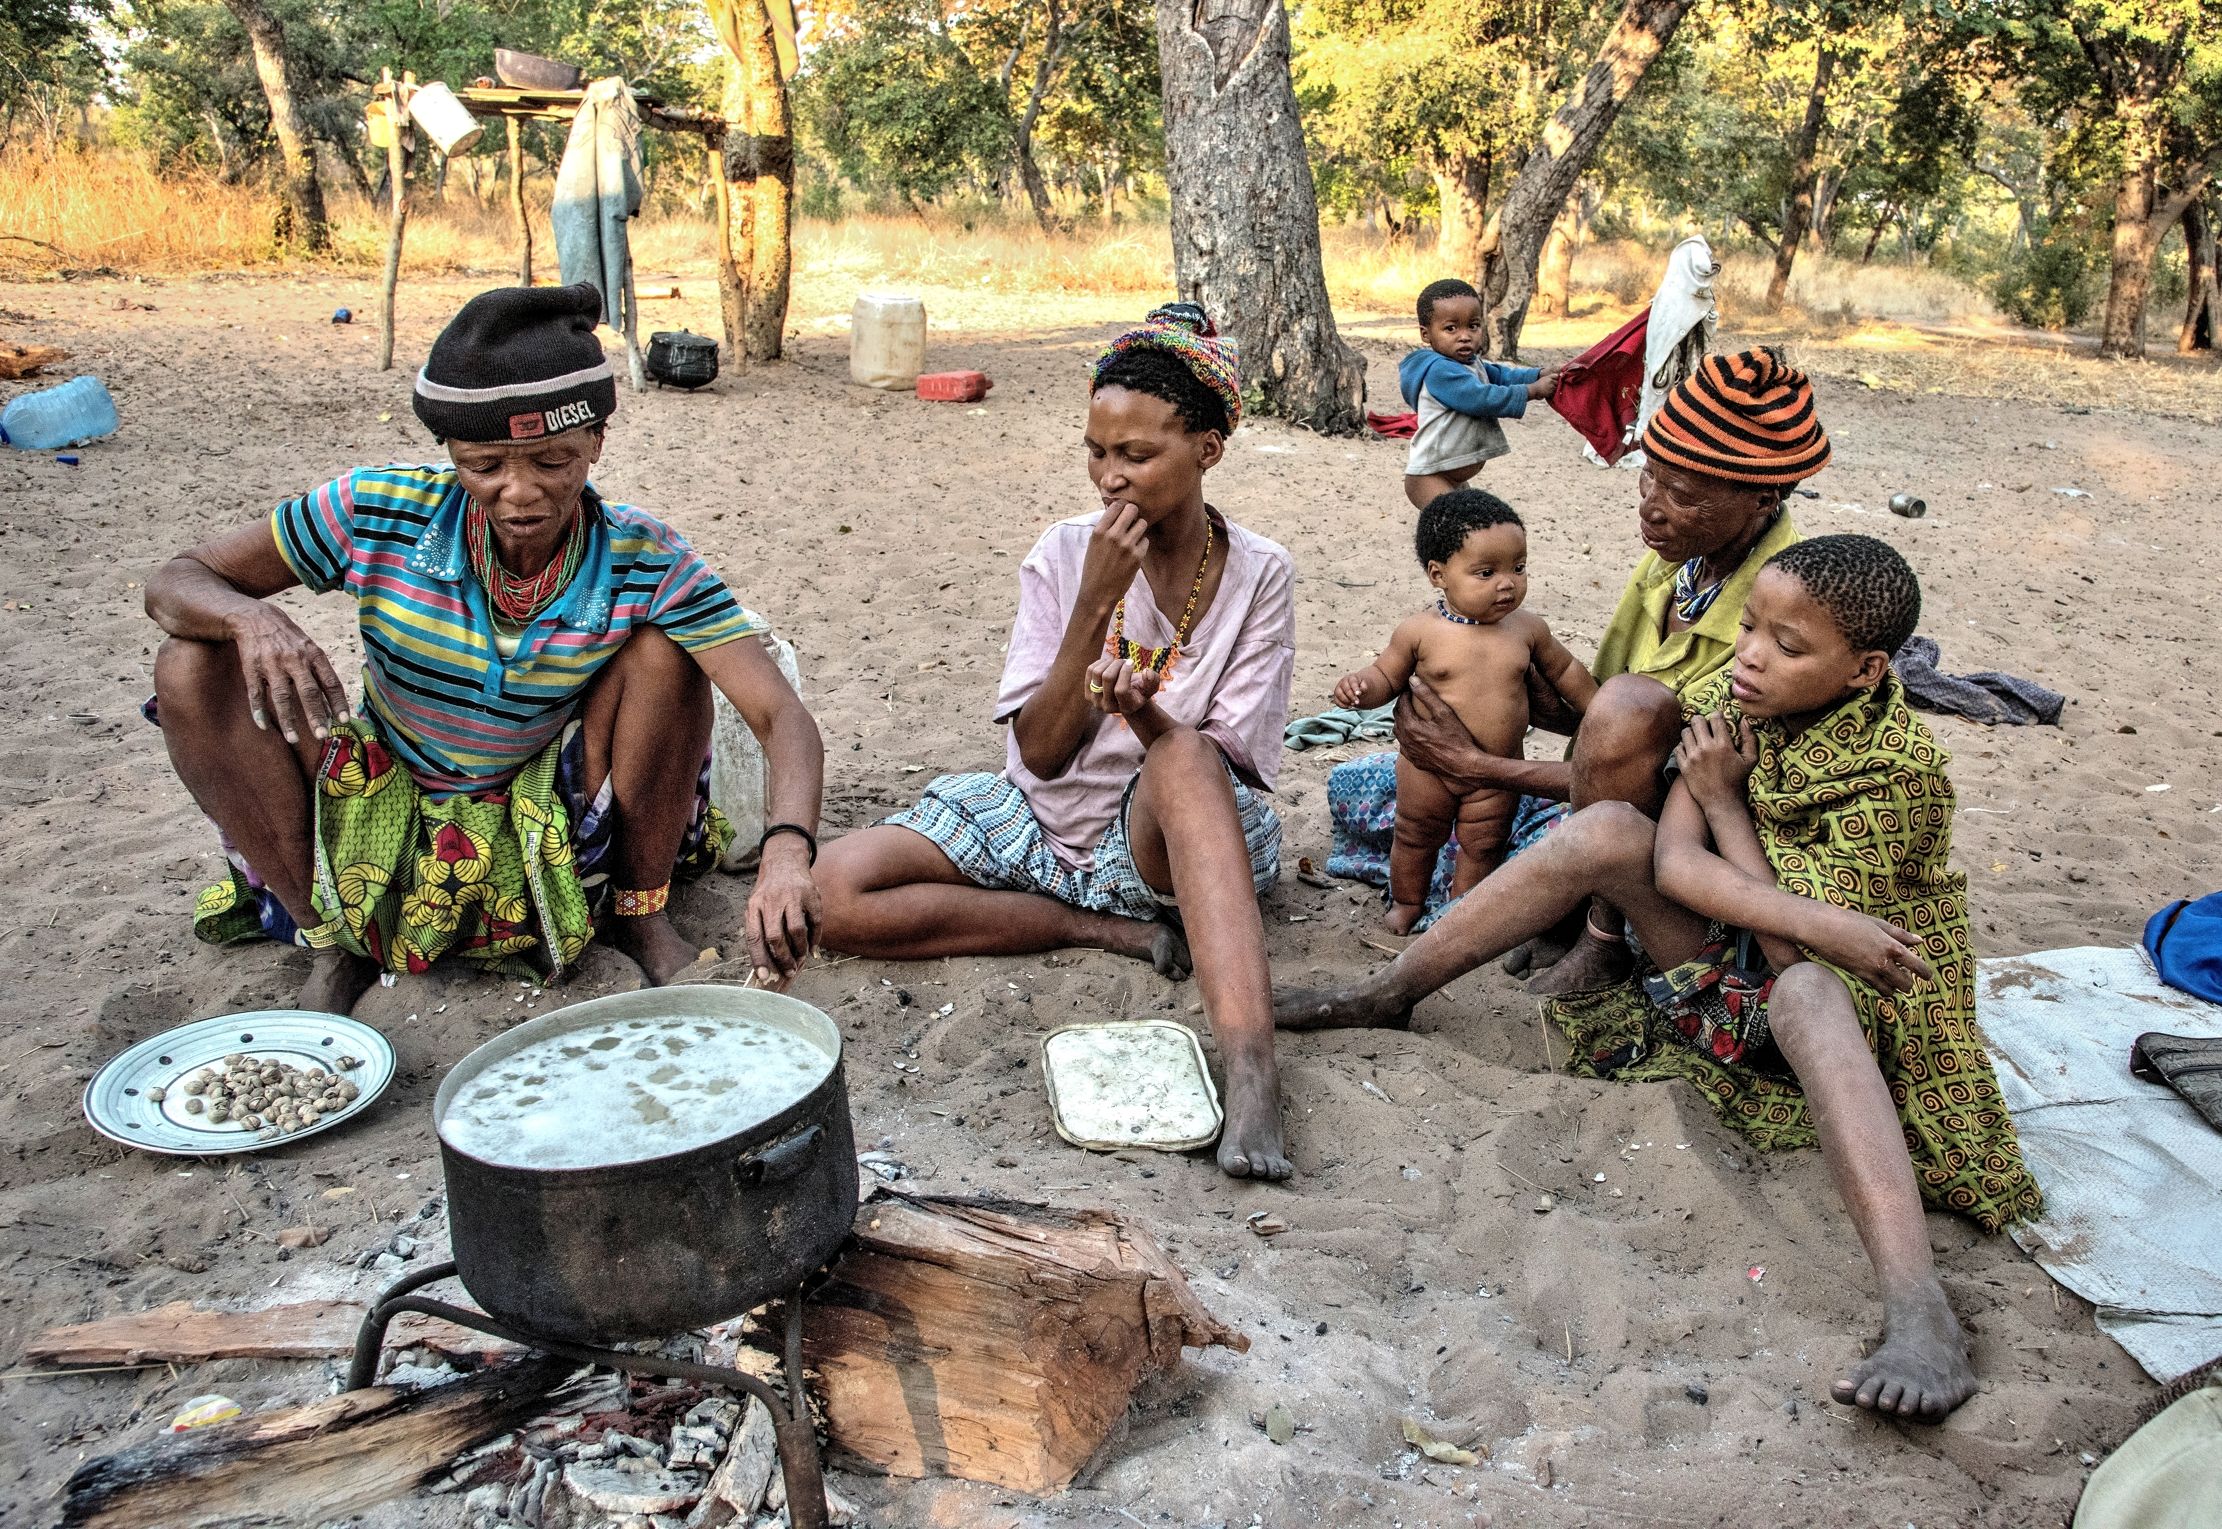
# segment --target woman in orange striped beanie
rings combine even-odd
[[[1600,685],[1565,760],[1510,760],[1484,753],[1435,693],[1417,680],[1398,704],[1397,735],[1402,755],[1458,791],[1518,791],[1526,798],[1514,827],[1514,855],[1575,808],[1603,801],[1627,802],[1655,818],[1664,799],[1662,767],[1682,731],[1681,695],[1729,663],[1747,595],[1763,563],[1800,537],[1785,504],[1797,483],[1826,464],[1830,451],[1807,377],[1770,348],[1710,357],[1668,395],[1644,433],[1638,528],[1646,550],[1624,591],[1590,666]],[[1567,947],[1565,956],[1534,984],[1538,991],[1563,994],[1609,985],[1625,977],[1632,965],[1617,911],[1599,899],[1585,927],[1520,952],[1512,968],[1522,973],[1551,951]],[[1348,863],[1363,856],[1362,839],[1373,824],[1393,821],[1393,753],[1338,765],[1329,782],[1330,812],[1336,826],[1335,859]],[[1555,695],[1531,685],[1531,714],[1538,726],[1554,726]]]

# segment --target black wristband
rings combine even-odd
[[[811,831],[798,824],[781,822],[769,825],[760,838],[757,850],[759,858],[772,837],[782,834],[791,834],[801,837],[808,845],[808,864],[814,867],[818,852],[818,840]]]

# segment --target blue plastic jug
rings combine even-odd
[[[0,439],[19,449],[42,450],[68,446],[102,438],[115,432],[121,424],[112,397],[97,377],[83,374],[63,384],[16,397],[0,413]]]

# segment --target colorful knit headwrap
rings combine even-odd
[[[1647,456],[1705,476],[1739,485],[1786,489],[1818,471],[1830,458],[1830,444],[1814,413],[1812,389],[1805,374],[1783,362],[1772,349],[1758,348],[1733,356],[1707,356],[1695,372],[1672,390],[1647,425],[1641,444]]]
[[[1194,376],[1219,397],[1225,407],[1230,434],[1239,423],[1242,408],[1237,343],[1221,336],[1200,305],[1177,301],[1152,310],[1142,325],[1115,338],[1096,361],[1092,372],[1091,393],[1099,385],[1105,368],[1122,353],[1140,347],[1160,348],[1181,362]]]

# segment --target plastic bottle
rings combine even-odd
[[[886,293],[863,293],[856,300],[852,311],[851,380],[858,384],[893,391],[913,391],[924,365],[927,319],[923,302],[915,296]]]
[[[115,432],[120,423],[112,397],[97,377],[83,374],[63,384],[16,397],[0,413],[0,438],[18,449],[39,450],[68,446],[102,438]]]

